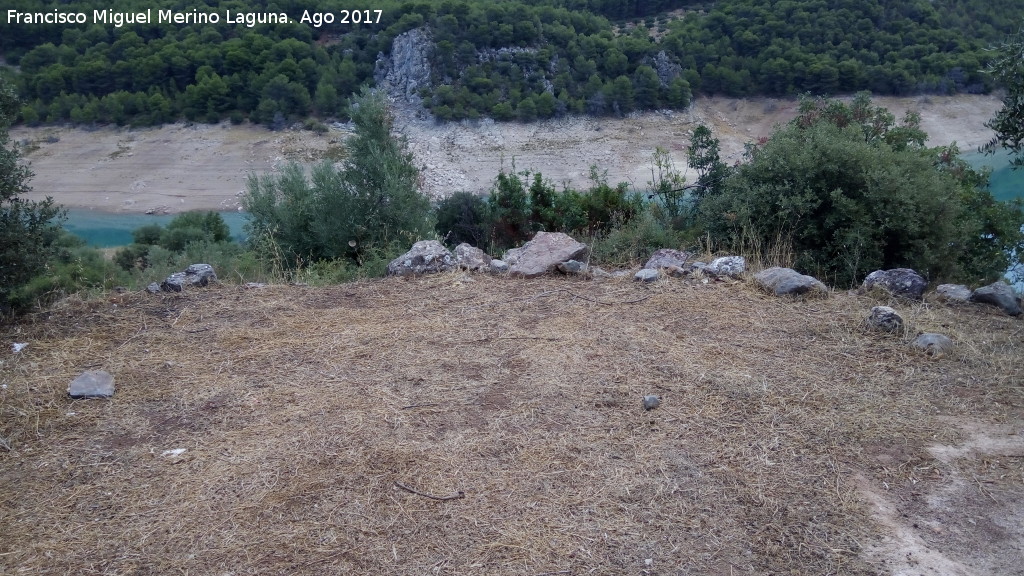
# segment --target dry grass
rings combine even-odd
[[[22,354],[0,351],[0,434],[11,446],[0,450],[0,571],[7,574],[820,574],[874,574],[863,552],[879,536],[852,481],[853,474],[892,484],[928,481],[936,463],[922,447],[956,438],[948,418],[998,419],[1020,414],[1024,349],[1021,322],[988,308],[895,304],[916,329],[946,332],[961,344],[955,353],[934,360],[909,349],[906,338],[869,332],[862,323],[875,299],[841,293],[824,300],[777,300],[741,283],[591,281],[554,278],[526,281],[449,274],[412,280],[387,279],[320,289],[276,286],[251,291],[227,285],[173,295],[128,294],[89,302],[68,300],[33,322],[0,329],[0,342],[28,341]],[[114,373],[119,391],[110,401],[67,399],[66,386],[80,371],[92,368]],[[643,412],[642,394],[662,395],[662,408]]]

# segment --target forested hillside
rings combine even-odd
[[[722,0],[716,3],[687,0],[452,0],[419,2],[326,0],[316,3],[282,0],[175,2],[131,0],[75,0],[65,3],[37,0],[9,0],[0,23],[0,50],[8,64],[18,67],[17,81],[24,104],[20,119],[26,123],[72,121],[148,125],[184,118],[197,121],[248,120],[273,125],[309,116],[346,118],[347,97],[361,85],[372,84],[378,55],[390,53],[393,38],[416,27],[428,30],[432,85],[421,90],[424,104],[441,120],[488,116],[501,120],[545,118],[569,112],[620,115],[636,109],[685,108],[694,93],[748,95],[832,94],[868,90],[878,94],[985,92],[993,85],[981,71],[990,55],[984,48],[1018,29],[1024,21],[1024,0],[911,0],[903,3],[878,0]],[[154,14],[146,24],[94,23],[94,12],[131,13],[146,9],[221,15],[219,23],[158,23]],[[11,14],[81,13],[88,17],[85,24],[37,24],[11,18]],[[225,13],[285,14],[289,23],[228,22]],[[306,10],[334,14],[335,23],[301,22]],[[340,11],[363,10],[359,23],[341,23]]]

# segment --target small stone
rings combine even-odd
[[[705,267],[705,272],[720,277],[724,276],[734,278],[739,276],[746,271],[744,256],[726,256],[717,258]]]
[[[897,331],[904,327],[904,322],[902,318],[893,308],[886,306],[874,306],[871,310],[867,323],[873,327],[886,331],[891,332]]]
[[[71,397],[76,399],[89,398],[108,398],[113,396],[115,389],[113,376],[105,371],[85,371],[74,380],[71,383],[68,388],[68,392]]]
[[[644,268],[637,272],[634,276],[634,281],[649,283],[658,280],[660,275],[658,271],[653,269]]]
[[[686,262],[692,255],[688,252],[672,249],[663,248],[655,251],[642,268],[655,270],[672,266],[681,268],[685,266]]]
[[[482,250],[467,243],[461,243],[454,249],[455,258],[458,265],[462,268],[468,270],[484,270],[489,268],[492,258]]]
[[[499,259],[491,259],[489,266],[489,271],[494,274],[500,274],[507,273],[510,268],[509,264],[503,260]]]
[[[877,270],[869,274],[865,279],[862,285],[863,291],[869,291],[875,287],[881,288],[895,296],[916,300],[920,300],[927,285],[926,281],[914,270],[907,268],[898,268],[887,270]]]
[[[955,347],[955,343],[948,337],[944,335],[936,333],[921,333],[911,344],[912,347],[919,349],[932,356],[939,356],[951,350]]]
[[[972,291],[965,285],[953,284],[941,284],[936,289],[936,294],[939,299],[948,302],[960,302],[964,303],[969,301],[971,296]]]
[[[588,272],[589,268],[587,264],[576,260],[568,260],[568,261],[560,263],[555,267],[561,272],[568,275],[574,275],[585,274]]]
[[[803,275],[790,268],[773,267],[754,274],[754,281],[765,290],[773,293],[777,296],[790,295],[801,295],[807,293],[827,294],[828,290],[826,286],[814,277]]]
[[[155,282],[153,282],[148,285],[146,289],[149,293],[153,294],[157,294],[161,292],[161,285]]]
[[[654,395],[645,395],[643,398],[643,406],[645,410],[649,411],[659,407],[661,402],[661,397]]]

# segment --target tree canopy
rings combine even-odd
[[[694,93],[740,96],[850,93],[865,89],[880,94],[987,92],[996,81],[982,72],[994,56],[985,47],[1015,31],[1024,15],[1024,0],[916,0],[895,3],[878,0],[723,0],[711,3],[688,0],[381,0],[373,5],[332,0],[317,3],[316,11],[338,15],[341,10],[369,9],[372,21],[355,24],[301,22],[308,6],[288,0],[261,3],[259,11],[284,11],[290,23],[241,26],[226,23],[182,25],[151,23],[118,27],[108,24],[56,25],[28,24],[8,25],[0,37],[0,49],[9,63],[20,66],[21,119],[26,122],[63,122],[150,125],[181,119],[208,122],[248,119],[275,127],[306,116],[346,118],[348,97],[374,82],[378,55],[390,53],[394,37],[416,27],[429,31],[431,80],[418,96],[441,121],[486,117],[526,121],[573,112],[600,115],[663,108],[684,109]],[[151,7],[132,0],[68,0],[60,9],[92,14],[94,10],[125,12]],[[256,9],[241,0],[199,0],[189,4],[202,13]],[[8,8],[24,12],[52,10],[41,0],[12,0]]]

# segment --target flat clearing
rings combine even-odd
[[[250,125],[224,125],[171,125],[156,129],[17,128],[11,131],[12,140],[31,142],[31,152],[26,155],[35,172],[33,198],[51,196],[66,206],[112,212],[178,212],[197,209],[236,210],[248,175],[278,170],[289,161],[311,162],[338,148],[349,132],[335,129],[324,135],[302,130],[273,131]],[[411,151],[422,170],[424,192],[438,199],[459,190],[486,193],[501,168],[538,171],[557,185],[588,186],[591,165],[607,172],[610,183],[626,182],[643,189],[651,179],[652,156],[657,146],[669,151],[679,170],[686,170],[686,150],[692,130],[700,123],[708,124],[721,142],[723,157],[729,164],[741,160],[744,144],[771,134],[774,127],[793,118],[798,102],[784,99],[732,99],[700,97],[688,111],[635,114],[622,119],[571,117],[529,124],[489,122],[438,124],[405,112],[396,118],[396,128],[408,138]],[[1002,105],[997,97],[960,95],[951,97],[875,98],[874,103],[888,108],[900,119],[908,109],[920,113],[931,145],[945,145],[955,141],[967,152],[990,140],[993,132],[983,126]]]
[[[983,575],[1020,574],[1024,542],[1024,336],[1021,322],[991,307],[891,302],[840,292],[825,299],[789,300],[764,295],[745,282],[590,280],[547,278],[528,281],[453,273],[408,280],[389,278],[325,288],[277,286],[249,290],[227,285],[163,295],[129,293],[88,301],[69,299],[19,325],[0,327],[0,487],[0,574],[272,574],[663,575],[816,574]],[[116,376],[117,394],[110,400],[70,400],[65,387],[84,369],[103,369]],[[886,336],[863,327],[872,304],[894,305],[915,331]],[[906,346],[917,330],[944,332],[959,343],[955,352],[933,359]],[[662,406],[646,413],[640,403],[645,393],[662,396]],[[9,343],[28,342],[17,355]]]

